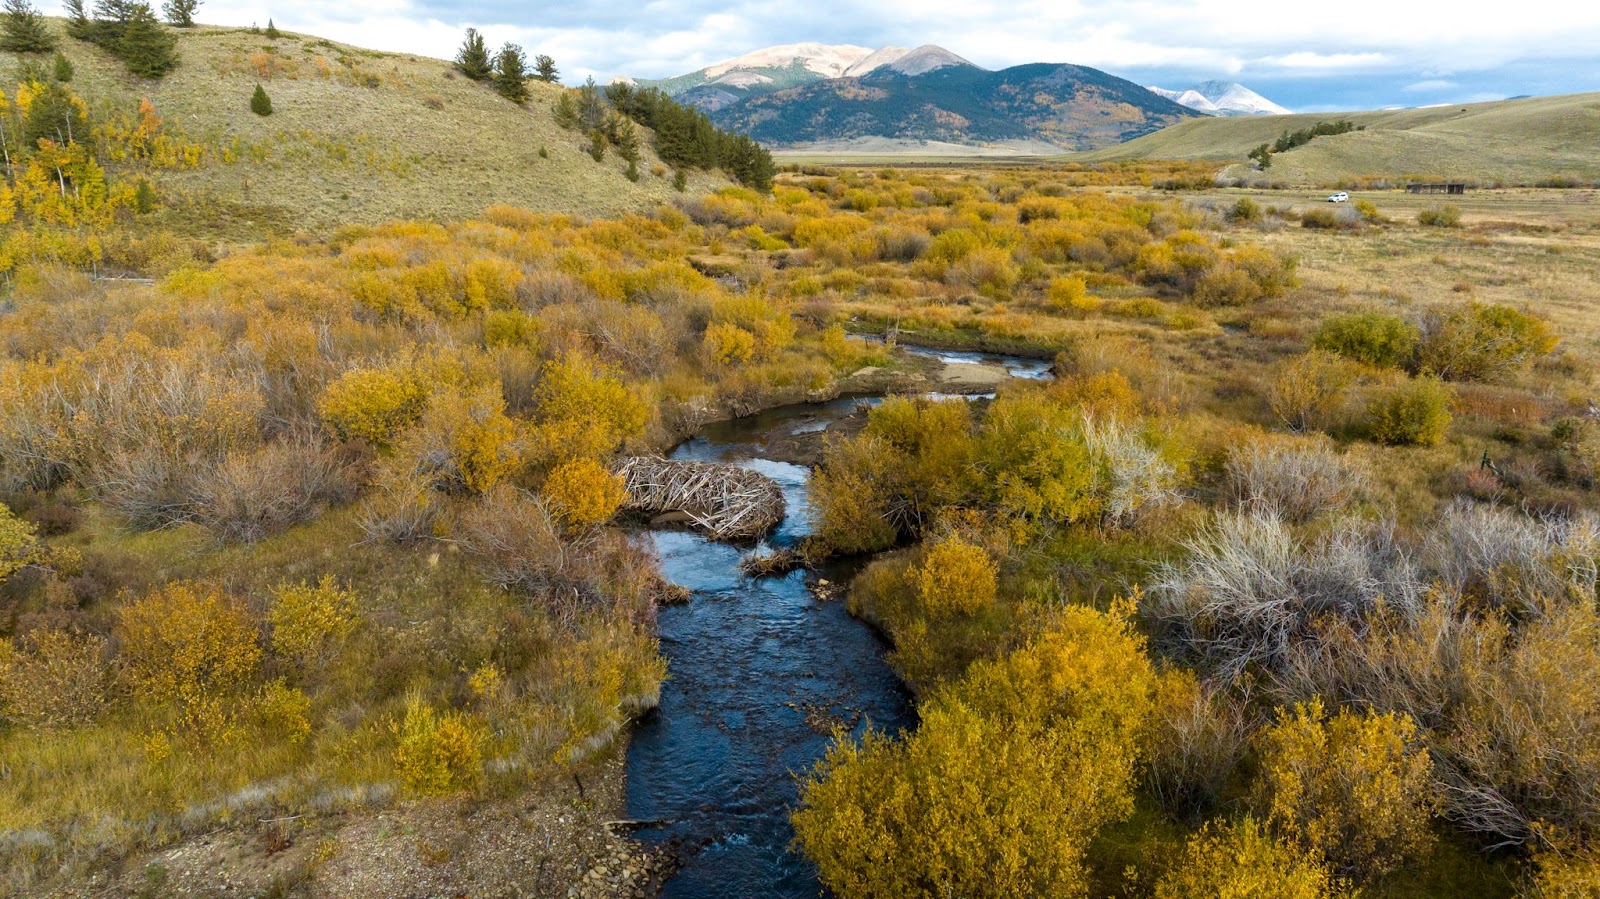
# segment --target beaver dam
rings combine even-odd
[[[786,504],[781,488],[769,477],[736,465],[712,462],[668,460],[660,457],[641,456],[623,459],[616,472],[624,478],[627,495],[623,510],[649,514],[681,513],[696,526],[718,540],[754,539],[768,533],[784,519]]]

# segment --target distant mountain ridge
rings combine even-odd
[[[867,144],[913,150],[920,145],[1003,147],[1031,153],[1098,148],[1145,134],[1198,113],[1136,84],[1092,68],[1063,64],[1036,63],[991,72],[940,46],[864,48],[852,45],[792,44],[760,50],[675,78],[634,81],[640,87],[657,87],[682,102],[703,109],[718,126],[744,132],[772,147],[789,148]]]
[[[1183,90],[1169,90],[1154,86],[1147,88],[1152,92],[1196,111],[1212,115],[1228,116],[1279,115],[1292,114],[1290,110],[1235,82],[1216,80],[1210,80]]]
[[[808,42],[768,47],[685,74],[663,79],[623,79],[638,86],[658,88],[681,102],[712,113],[746,98],[817,81],[843,77],[859,77],[887,67],[905,74],[922,74],[948,65],[972,65],[969,61],[932,44],[914,48],[887,46],[875,50],[853,45],[830,45]]]

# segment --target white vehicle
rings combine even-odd
[[[1340,203],[1347,202],[1350,198],[1348,192],[1340,191],[1327,197],[1327,202],[1334,203]]]

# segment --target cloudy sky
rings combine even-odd
[[[684,73],[764,46],[805,41],[869,46],[939,44],[989,69],[1030,62],[1069,62],[1092,66],[1141,82],[1175,88],[1213,77],[1241,81],[1291,109],[1310,111],[1464,102],[1513,96],[1600,90],[1600,4],[1587,0],[1456,0],[1349,0],[1305,3],[1292,0],[921,0],[771,2],[767,0],[653,0],[595,3],[451,2],[447,0],[205,0],[198,17],[202,22],[233,25],[264,24],[269,16],[282,28],[380,49],[450,57],[466,25],[477,26],[494,42],[511,40],[555,57],[568,83],[593,75],[603,81],[615,75],[658,77]]]

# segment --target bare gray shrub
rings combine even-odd
[[[1177,503],[1180,498],[1176,468],[1138,432],[1114,420],[1099,422],[1086,418],[1082,429],[1085,442],[1101,476],[1096,490],[1104,500],[1103,518],[1112,525],[1127,526],[1154,512]]]
[[[1212,526],[1187,543],[1188,561],[1159,568],[1143,608],[1159,643],[1202,663],[1226,679],[1235,679],[1254,664],[1276,669],[1288,656],[1294,642],[1309,635],[1312,625],[1321,615],[1353,620],[1375,609],[1381,600],[1387,606],[1404,608],[1415,604],[1423,589],[1415,567],[1395,540],[1392,525],[1350,522],[1333,527],[1328,536],[1308,545],[1275,513],[1257,510],[1219,514]]]
[[[329,505],[350,502],[358,492],[362,469],[355,459],[311,435],[302,434],[279,440],[254,450],[232,453],[197,477],[193,519],[223,541],[255,542],[311,519]]]
[[[1303,524],[1325,513],[1343,508],[1362,494],[1366,481],[1365,475],[1356,465],[1323,443],[1299,447],[1250,445],[1240,448],[1230,455],[1226,469],[1228,498],[1242,507],[1273,512],[1293,523]]]

